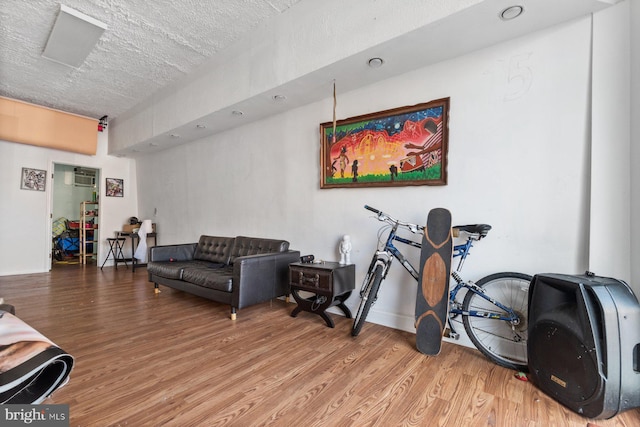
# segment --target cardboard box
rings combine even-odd
[[[123,224],[122,230],[123,232],[130,233],[135,228],[139,228],[139,225],[135,224],[133,225],[129,224],[125,224],[124,226]]]
[[[122,231],[126,233],[130,233],[134,230],[132,229],[136,229],[140,227],[140,224],[127,224],[123,225]],[[156,224],[154,223],[152,223],[152,227],[154,234],[156,231]]]

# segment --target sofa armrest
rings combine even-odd
[[[289,250],[285,252],[269,253],[238,257],[234,260],[233,269],[234,307],[239,308],[269,300],[289,293],[288,265],[300,260],[300,251]]]
[[[193,259],[197,243],[190,243],[186,244],[169,245],[157,246],[153,246],[149,248],[149,262],[174,261],[189,261]]]

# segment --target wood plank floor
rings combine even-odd
[[[133,274],[130,269],[65,266],[50,273],[0,277],[0,296],[16,307],[17,315],[75,357],[76,363],[69,382],[44,403],[69,403],[71,426],[506,426],[587,426],[589,422],[599,426],[640,426],[640,409],[629,410],[609,420],[591,421],[571,412],[528,383],[515,379],[514,372],[489,363],[474,349],[445,343],[439,357],[427,357],[416,351],[414,334],[367,323],[358,339],[350,336],[351,320],[334,314],[335,330],[326,327],[320,317],[303,312],[295,319],[288,315],[296,305],[277,300],[240,310],[236,321],[229,320],[228,307],[162,286],[162,293],[155,295],[143,267]]]

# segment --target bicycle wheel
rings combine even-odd
[[[504,272],[487,276],[476,283],[482,290],[486,296],[495,300],[514,311],[518,317],[514,322],[484,317],[464,315],[463,321],[466,332],[473,343],[483,354],[496,364],[507,368],[527,372],[527,329],[528,307],[528,290],[532,277],[525,274],[510,272]],[[476,293],[468,290],[463,301],[463,310],[506,314],[508,313]]]
[[[361,294],[362,298],[355,318],[351,334],[355,337],[359,334],[371,307],[374,301],[376,300],[378,291],[382,280],[383,266],[379,264],[375,266],[373,273],[369,275],[369,278]]]

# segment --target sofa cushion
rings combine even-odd
[[[269,253],[282,252],[288,251],[289,246],[289,241],[283,240],[257,238],[242,236],[235,237],[235,239],[231,253],[231,257],[229,262],[231,265],[236,257],[261,254]]]
[[[165,245],[159,246],[151,246],[149,249],[149,262],[160,261],[189,261],[193,259],[197,243],[188,243],[186,244]]]
[[[150,262],[147,266],[148,272],[157,276],[171,279],[182,280],[183,272],[184,268],[188,267],[209,268],[221,267],[225,264],[219,263],[213,263],[195,260],[193,261],[162,261]]]
[[[233,266],[226,266],[217,268],[213,268],[189,266],[184,269],[182,277],[182,280],[207,288],[228,292],[232,291]]]
[[[210,262],[228,264],[230,260],[230,255],[235,239],[231,237],[219,237],[202,235],[200,238],[195,251],[194,259]]]

